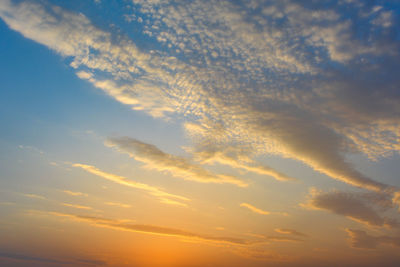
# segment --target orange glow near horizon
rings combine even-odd
[[[400,1],[328,0],[324,1],[274,0],[130,0],[118,1],[96,0],[0,0],[0,266],[11,267],[286,267],[326,267],[339,266],[362,267],[400,267],[400,57]]]

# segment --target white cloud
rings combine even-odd
[[[250,204],[246,203],[241,203],[240,206],[243,207],[247,208],[253,212],[256,213],[263,215],[267,215],[271,213],[270,212],[260,209]]]

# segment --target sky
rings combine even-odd
[[[0,0],[0,266],[98,266],[183,267],[218,266],[224,267],[381,266],[400,266],[400,2],[377,0],[302,1],[298,0],[203,0],[93,0]]]

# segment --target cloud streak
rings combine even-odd
[[[250,204],[246,203],[242,203],[241,202],[240,207],[244,207],[250,210],[255,213],[256,213],[263,215],[269,215],[270,213],[270,212],[257,208]]]
[[[132,206],[127,204],[116,202],[105,202],[106,205],[120,207],[125,208],[129,208]]]
[[[227,183],[236,185],[242,187],[246,187],[247,184],[234,176],[212,173],[201,166],[191,162],[185,158],[169,154],[162,151],[160,149],[153,145],[145,143],[130,137],[122,137],[118,138],[108,138],[105,144],[111,147],[115,147],[120,151],[128,154],[136,160],[145,163],[146,167],[160,171],[169,171],[173,176],[182,178],[186,180],[194,181],[204,183],[215,183],[220,184]]]
[[[284,242],[303,242],[304,240],[298,237],[290,236],[279,236],[267,235],[265,236],[264,236],[267,241]]]
[[[25,193],[26,194],[21,194],[26,197],[35,199],[46,200],[46,197],[39,195],[35,194]]]
[[[258,164],[251,159],[248,155],[249,151],[244,149],[239,148],[235,148],[235,146],[219,147],[213,145],[203,144],[199,144],[194,151],[189,151],[203,164],[212,164],[217,163],[229,166],[236,169],[241,169],[246,171],[269,176],[279,181],[296,181],[297,179],[288,176],[268,166],[264,165]]]
[[[82,221],[93,224],[93,225],[103,227],[109,227],[117,230],[137,232],[140,233],[156,235],[165,236],[169,236],[181,238],[187,238],[187,239],[221,243],[227,243],[235,245],[245,245],[250,244],[250,241],[238,238],[230,237],[225,237],[205,235],[187,231],[179,229],[159,226],[140,224],[130,224],[115,220],[95,217],[63,213],[53,212],[48,212],[49,215],[68,218],[72,220],[78,221]]]
[[[258,239],[247,239],[225,236],[215,236],[193,232],[180,229],[146,224],[135,224],[129,223],[125,220],[119,220],[100,217],[57,212],[51,211],[47,211],[31,210],[30,213],[36,214],[47,215],[64,218],[67,218],[74,221],[85,222],[98,227],[104,227],[111,228],[116,230],[136,232],[145,234],[174,237],[178,238],[189,239],[193,241],[209,242],[214,243],[223,243],[240,246],[250,246],[265,243],[266,241],[281,242],[299,242],[303,241],[296,233],[288,233],[280,236],[264,235],[254,235]]]
[[[156,197],[163,203],[182,206],[187,206],[186,201],[189,201],[189,199],[185,197],[173,194],[168,193],[155,187],[151,186],[147,184],[137,182],[130,180],[125,177],[116,175],[111,173],[104,172],[93,166],[84,164],[80,164],[76,163],[71,165],[74,167],[79,168],[84,170],[97,176],[115,183],[129,187],[142,190],[147,192],[152,195]]]
[[[92,208],[87,206],[80,205],[68,203],[60,203],[64,206],[78,209],[88,210],[92,210]]]
[[[68,190],[63,190],[61,191],[69,195],[74,196],[82,196],[86,197],[89,195],[81,192],[76,192]]]
[[[83,266],[101,266],[106,265],[106,262],[99,260],[86,259],[66,260],[54,259],[42,257],[38,257],[24,254],[11,253],[5,252],[0,252],[0,257],[6,258],[31,262],[37,262],[48,263],[64,265]]]
[[[285,228],[279,228],[275,229],[276,232],[287,235],[290,235],[302,237],[306,237],[307,235],[303,233],[297,231],[297,230]]]

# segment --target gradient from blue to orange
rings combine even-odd
[[[327,1],[323,3],[299,1],[21,1],[0,0],[0,219],[0,265],[9,266],[381,266],[399,266],[400,220],[398,214],[400,199],[399,165],[400,137],[400,60],[399,3],[392,1]]]

